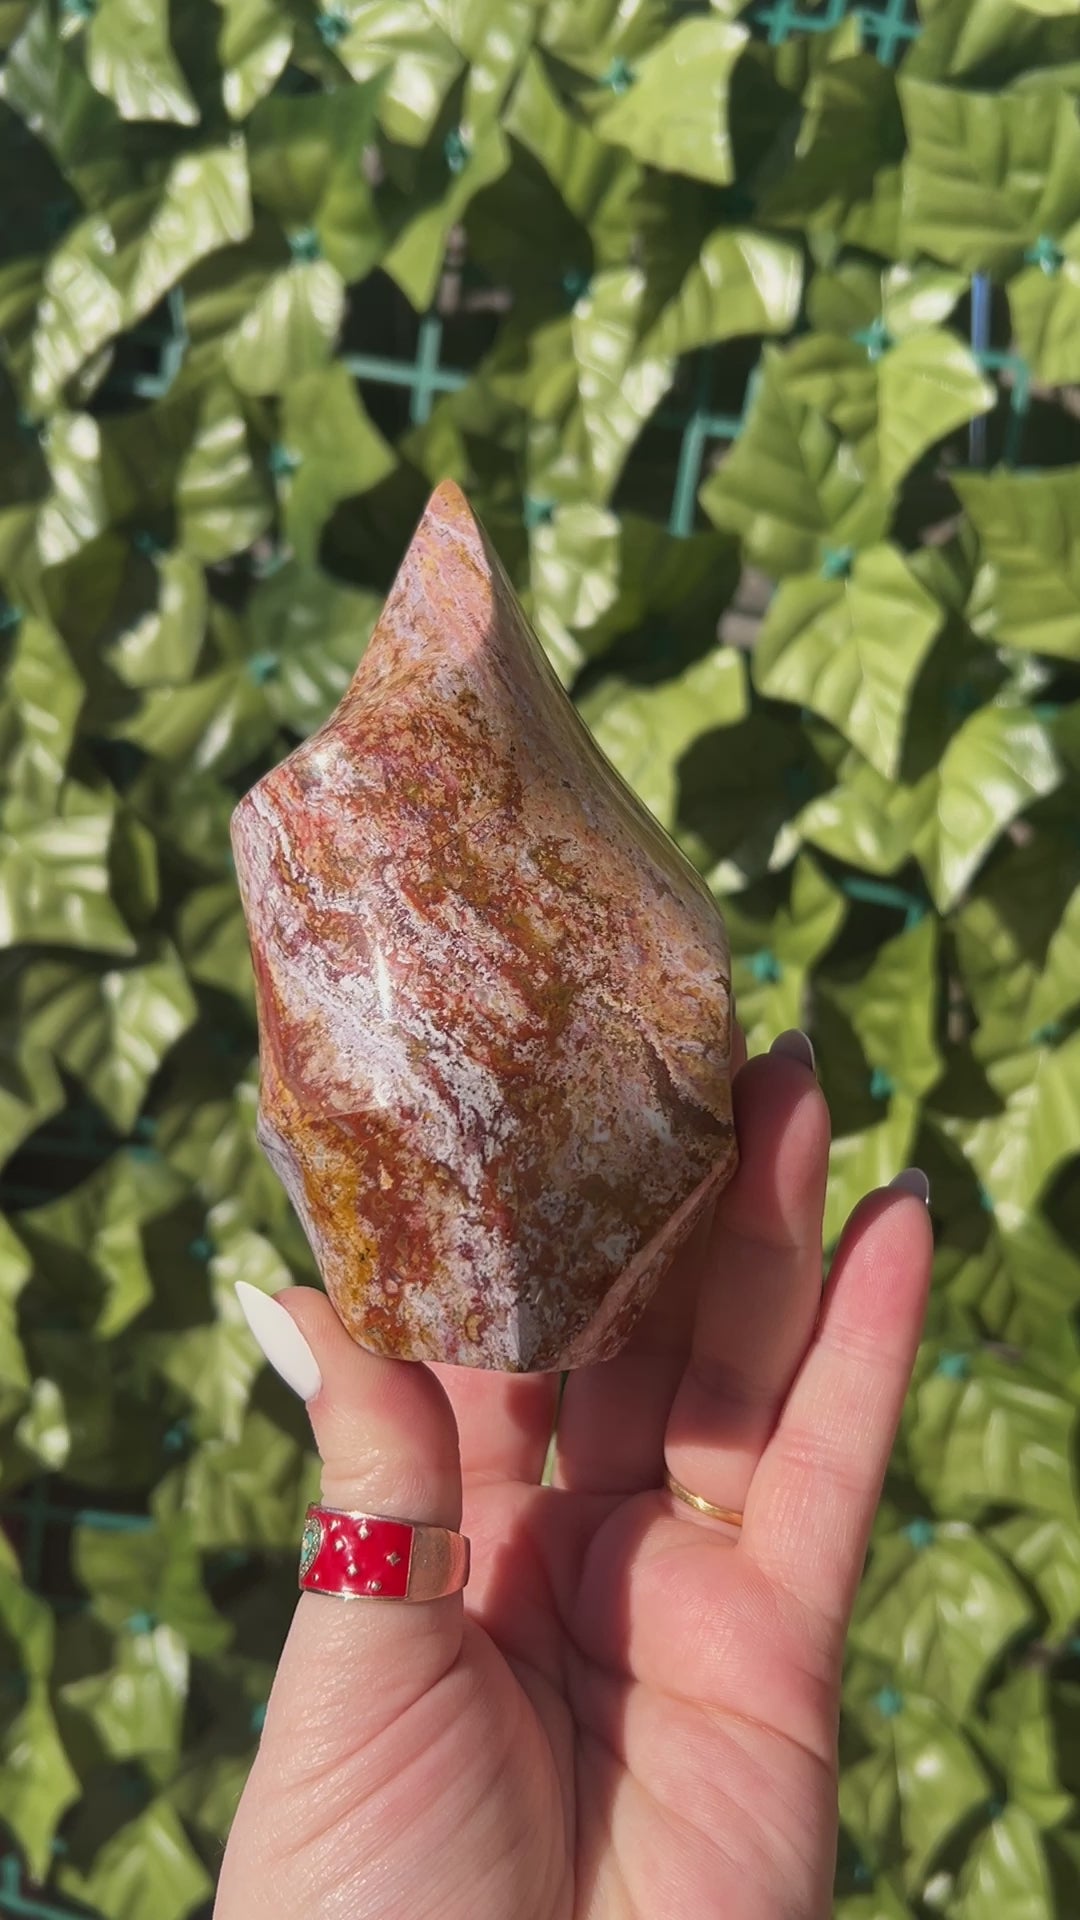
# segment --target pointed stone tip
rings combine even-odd
[[[448,478],[441,481],[430,496],[423,518],[425,521],[438,520],[459,530],[478,530],[477,519],[463,491],[456,481]]]

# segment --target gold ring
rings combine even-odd
[[[717,1519],[724,1521],[737,1528],[742,1528],[744,1515],[739,1511],[716,1505],[708,1501],[702,1496],[691,1491],[674,1478],[670,1472],[665,1472],[665,1485],[672,1494],[696,1510]]]

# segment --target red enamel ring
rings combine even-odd
[[[299,1588],[345,1599],[431,1601],[463,1589],[469,1576],[470,1544],[466,1537],[450,1529],[378,1515],[340,1510],[313,1503],[307,1509],[299,1566]]]

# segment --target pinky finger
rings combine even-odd
[[[869,1195],[849,1221],[834,1261],[815,1332],[754,1475],[746,1506],[741,1548],[776,1584],[798,1595],[803,1604],[830,1626],[845,1632],[859,1582],[872,1524],[910,1379],[924,1319],[933,1249],[927,1205],[909,1188],[898,1185]]]

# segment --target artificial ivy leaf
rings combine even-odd
[[[895,76],[870,53],[861,50],[850,57],[830,60],[812,73],[803,98],[803,115],[793,161],[765,191],[759,212],[763,223],[840,233],[853,210],[859,207],[865,220],[885,175],[901,160],[904,150],[904,131],[897,100]]]
[[[1064,846],[1053,836],[1038,833],[1022,848],[1013,849],[995,861],[957,912],[954,923],[957,954],[965,987],[980,1022],[972,1046],[981,1059],[1054,1040],[1058,1026],[1080,1002],[1080,849]]]
[[[22,1035],[5,1032],[0,1050],[0,1164],[7,1160],[26,1137],[64,1106],[65,1097],[63,1086],[51,1056],[26,1042]]]
[[[410,147],[420,147],[433,129],[449,91],[463,70],[463,57],[423,0],[346,0],[341,12],[350,27],[334,50],[354,80],[363,82],[385,74],[378,119],[388,138]]]
[[[318,1463],[264,1414],[249,1410],[238,1441],[208,1440],[185,1466],[161,1483],[158,1496],[160,1516],[168,1525],[179,1510],[190,1516],[197,1545],[204,1550],[236,1547],[294,1549],[309,1501],[318,1497]]]
[[[116,1633],[148,1620],[165,1626],[193,1653],[206,1656],[221,1650],[229,1642],[231,1629],[214,1608],[205,1587],[201,1561],[195,1546],[191,1523],[182,1515],[173,1515],[164,1523],[158,1519],[136,1530],[115,1530],[79,1522],[72,1531],[72,1564],[77,1579],[87,1593],[94,1616]]]
[[[1057,1169],[1080,1150],[1080,1030],[1053,1051],[1043,1047],[1018,1051],[987,1064],[986,1075],[999,1104],[989,1118],[952,1126],[1005,1228],[1019,1226],[1027,1209],[1035,1207]]]
[[[138,1116],[147,1087],[171,1047],[191,1026],[197,1016],[197,1005],[175,949],[164,940],[133,965],[100,970],[41,960],[26,979],[20,1001],[32,1043],[47,1048],[84,1085],[120,1134],[128,1132]]]
[[[287,233],[303,236],[308,254],[317,246],[344,279],[359,279],[376,260],[383,244],[381,224],[363,166],[364,154],[374,140],[379,80],[326,93],[296,97],[276,95],[259,106],[246,129],[252,190],[259,205],[269,210]]]
[[[40,1681],[33,1685],[27,1705],[10,1721],[0,1741],[0,1790],[5,1822],[25,1854],[32,1874],[43,1880],[51,1865],[52,1841],[63,1814],[79,1797],[80,1783],[68,1759],[59,1734],[46,1686]]]
[[[879,539],[888,521],[888,502],[871,487],[855,453],[820,411],[795,397],[786,383],[784,356],[767,347],[762,360],[763,372],[743,431],[723,463],[700,489],[701,504],[715,525],[742,535],[747,558],[772,576],[806,572],[817,567],[826,548],[853,547]]]
[[[904,249],[921,250],[967,271],[1009,271],[1019,266],[1025,249],[1039,233],[1056,234],[1080,218],[1080,128],[1067,93],[1036,89],[1006,93],[976,93],[902,77],[898,84],[910,148],[904,170]]]
[[[186,1920],[214,1891],[210,1877],[193,1849],[176,1814],[164,1799],[158,1799],[145,1811],[107,1839],[87,1872],[63,1863],[57,1877],[61,1890],[84,1902],[107,1920],[141,1920],[142,1915],[154,1914],[156,1920]]]
[[[26,797],[35,795],[40,806],[46,807],[62,782],[85,695],[85,687],[59,635],[48,622],[27,614],[19,620],[4,678],[4,689],[14,723],[14,737],[9,736],[4,757],[4,785]]]
[[[539,161],[557,191],[555,210],[545,201],[553,241],[564,236],[568,244],[584,248],[583,263],[591,261],[599,244],[605,264],[625,266],[630,247],[618,247],[619,236],[633,218],[631,200],[639,181],[639,171],[626,154],[613,148],[581,119],[565,111],[547,76],[545,65],[535,53],[525,60],[504,121],[506,131]],[[545,262],[545,276],[556,282],[559,275]]]
[[[1063,384],[1080,380],[1080,351],[1077,344],[1077,330],[1080,325],[1080,228],[1074,227],[1063,239],[1046,266],[1034,263],[1014,277],[1009,285],[1009,306],[1019,351],[1039,380],[1051,384]]]
[[[126,685],[136,689],[164,685],[184,685],[194,671],[204,639],[208,599],[204,569],[187,553],[176,551],[153,558],[158,584],[157,600],[107,648],[108,663]]]
[[[194,126],[199,118],[199,111],[170,45],[168,9],[163,0],[100,0],[89,20],[86,36],[88,76],[98,92],[113,100],[122,119],[130,121],[162,121]]]
[[[904,1857],[904,1881],[911,1890],[920,1887],[930,1864],[950,1836],[988,1796],[990,1782],[968,1742],[934,1701],[909,1693],[902,1696],[897,1692],[882,1704],[888,1707],[875,1750],[845,1770],[840,1782],[840,1818],[868,1859]]]
[[[672,679],[644,687],[615,677],[601,682],[581,703],[580,709],[598,746],[668,832],[675,829],[679,794],[679,763],[688,746],[708,727],[730,725],[745,718],[748,708],[745,661],[734,649],[717,648]]]
[[[1053,792],[1061,780],[1061,767],[1048,731],[1029,709],[994,706],[978,711],[956,731],[945,751],[937,775],[928,775],[917,790],[926,801],[914,843],[935,900],[943,910],[955,903],[998,837],[1034,800]]]
[[[1021,1807],[1011,1805],[998,1814],[975,1840],[962,1866],[950,1909],[956,1920],[999,1920],[1002,1915],[1023,1915],[1023,1920],[1055,1920],[1059,1910],[1044,1849],[1035,1823]]]
[[[122,1762],[141,1758],[174,1761],[180,1750],[188,1687],[189,1655],[183,1640],[171,1627],[158,1623],[143,1627],[137,1620],[137,1629],[117,1634],[115,1663],[106,1672],[87,1675],[63,1685],[58,1692],[66,1706],[87,1716],[110,1758]]]
[[[961,426],[990,411],[998,399],[995,387],[981,374],[969,348],[952,334],[939,329],[910,334],[883,356],[879,364],[878,479],[885,488],[898,484],[928,449]]]
[[[18,1329],[18,1299],[33,1270],[29,1254],[5,1219],[0,1218],[0,1423],[7,1423],[15,1411],[22,1407],[31,1383],[31,1379]]]
[[[192,978],[242,999],[245,1005],[254,1006],[254,990],[246,928],[235,882],[231,880],[193,889],[181,905],[177,923],[177,940],[186,967]]]
[[[501,177],[509,164],[510,151],[498,124],[482,125],[477,131],[468,122],[453,141],[453,133],[448,137],[453,165],[440,165],[434,182],[425,186],[422,203],[418,187],[405,190],[401,231],[386,252],[383,269],[395,281],[417,312],[426,311],[431,304],[441,275],[450,234],[464,216],[473,198]]]
[[[575,635],[575,630],[587,630],[612,604],[617,594],[618,524],[613,514],[585,502],[561,507],[533,530],[530,542],[531,609],[536,629],[562,679],[570,680],[581,664],[585,654]]]
[[[1048,1614],[1047,1631],[1049,1638],[1060,1640],[1072,1633],[1080,1620],[1080,1525],[1061,1518],[1039,1514],[1015,1514],[991,1528],[988,1535],[1011,1560],[1036,1591]]]
[[[821,977],[819,991],[844,1012],[858,1038],[870,1068],[887,1081],[884,1098],[899,1088],[918,1099],[926,1095],[939,1079],[943,1063],[936,1039],[940,1023],[938,972],[938,922],[930,914],[877,948],[869,964],[854,981]]]
[[[862,1124],[855,1128],[842,1126],[845,1101],[831,1092],[835,1073],[821,1074],[830,1102],[837,1114],[836,1130],[830,1146],[829,1174],[824,1221],[825,1246],[835,1246],[851,1213],[868,1192],[886,1186],[898,1168],[911,1163],[920,1113],[918,1101],[901,1088],[888,1096],[883,1117],[877,1124]],[[858,1092],[862,1106],[866,1089],[860,1084]]]
[[[26,941],[112,953],[132,954],[136,943],[110,897],[108,856],[116,815],[116,799],[103,787],[97,791],[71,780],[60,791],[54,818],[21,820],[12,801],[0,814],[0,949]]]
[[[140,246],[127,302],[128,323],[148,312],[191,267],[219,250],[245,240],[251,231],[252,216],[247,168],[242,147],[232,142],[182,153],[171,165]]]
[[[305,567],[314,564],[325,525],[338,503],[370,491],[397,468],[397,456],[368,416],[353,378],[341,363],[324,370],[307,374],[288,386],[282,404],[282,434],[290,475],[283,483],[283,520],[285,531],[297,560]]]
[[[741,335],[787,333],[793,326],[798,313],[803,279],[802,255],[793,244],[751,230],[723,227],[708,236],[693,264],[646,337],[646,352],[656,355],[679,355],[707,345]]]
[[[811,856],[802,853],[792,866],[786,902],[771,913],[772,898],[767,897],[762,911],[748,894],[727,899],[722,904],[731,945],[734,985],[740,1020],[750,1055],[766,1050],[775,1034],[805,1024],[809,969],[829,949],[844,923],[848,904]]]
[[[929,263],[897,263],[884,268],[855,256],[844,256],[831,271],[817,271],[807,287],[807,314],[814,328],[823,333],[854,334],[880,323],[889,339],[899,341],[916,332],[941,326],[950,316],[968,287],[967,276]]]
[[[957,492],[979,536],[982,551],[992,574],[984,597],[985,611],[975,627],[987,638],[1054,656],[1080,661],[1080,536],[1076,533],[1080,511],[1080,467],[1065,467],[1042,473],[1016,474],[1003,470],[991,474],[958,476]]]
[[[183,763],[195,769],[227,773],[246,765],[276,737],[276,724],[266,697],[260,664],[253,673],[247,662],[231,663],[194,680],[182,688],[153,689],[145,696],[139,713],[121,729],[123,737],[167,762]]]
[[[180,545],[203,563],[215,563],[249,547],[268,525],[274,509],[267,478],[254,467],[245,419],[224,381],[210,386],[203,395],[192,440],[178,471],[174,493]]]
[[[714,18],[684,19],[638,61],[626,91],[596,116],[595,128],[602,138],[628,149],[638,160],[665,170],[723,186],[735,176],[728,120],[728,95],[733,73],[748,38],[746,28]],[[678,113],[670,111],[673,98],[678,100]]]
[[[576,302],[571,317],[571,337],[578,370],[578,394],[595,498],[607,501],[644,421],[650,417],[672,381],[675,361],[649,344],[639,351],[635,337],[635,320],[645,289],[644,277],[636,268],[608,270],[594,276],[586,293]]]
[[[365,650],[383,602],[377,594],[347,585],[320,571],[289,562],[260,583],[247,602],[244,617],[245,636],[255,660],[274,666],[264,686],[268,705],[281,724],[304,737],[321,725],[341,699]]]
[[[1004,1558],[984,1539],[960,1522],[936,1526],[925,1539],[915,1525],[903,1533],[877,1539],[869,1571],[864,1577],[850,1637],[851,1643],[894,1667],[898,1687],[921,1686],[959,1721],[968,1713],[987,1675],[999,1656],[1033,1620],[1031,1605]]]
[[[943,623],[943,611],[892,546],[880,544],[856,556],[848,578],[836,580],[806,576],[784,581],[769,608],[753,656],[754,684],[769,697],[807,706],[835,725],[879,772],[891,779],[898,771],[912,685]]]
[[[339,272],[328,260],[298,260],[271,278],[235,329],[225,338],[224,361],[231,378],[242,392],[263,395],[282,392],[293,379],[327,365],[345,312],[345,289]]]
[[[224,103],[231,118],[236,121],[244,121],[255,106],[271,89],[288,61],[293,39],[293,22],[274,0],[221,0],[223,15],[217,50],[223,73],[222,88]]]
[[[939,1371],[927,1372],[915,1388],[907,1431],[909,1458],[918,1483],[943,1515],[973,1517],[995,1505],[1024,1508],[1075,1522],[1079,1514],[1072,1459],[1077,1410],[1070,1399],[1046,1387],[1030,1369],[983,1354],[971,1363],[970,1377]]]
[[[200,1436],[213,1435],[231,1443],[240,1439],[253,1381],[262,1364],[233,1293],[239,1279],[272,1293],[292,1283],[291,1273],[263,1237],[243,1227],[232,1230],[211,1263],[218,1314],[213,1322],[155,1338],[148,1336],[148,1346],[162,1375],[180,1389],[198,1411]],[[215,1222],[215,1239],[221,1234],[220,1224]]]

